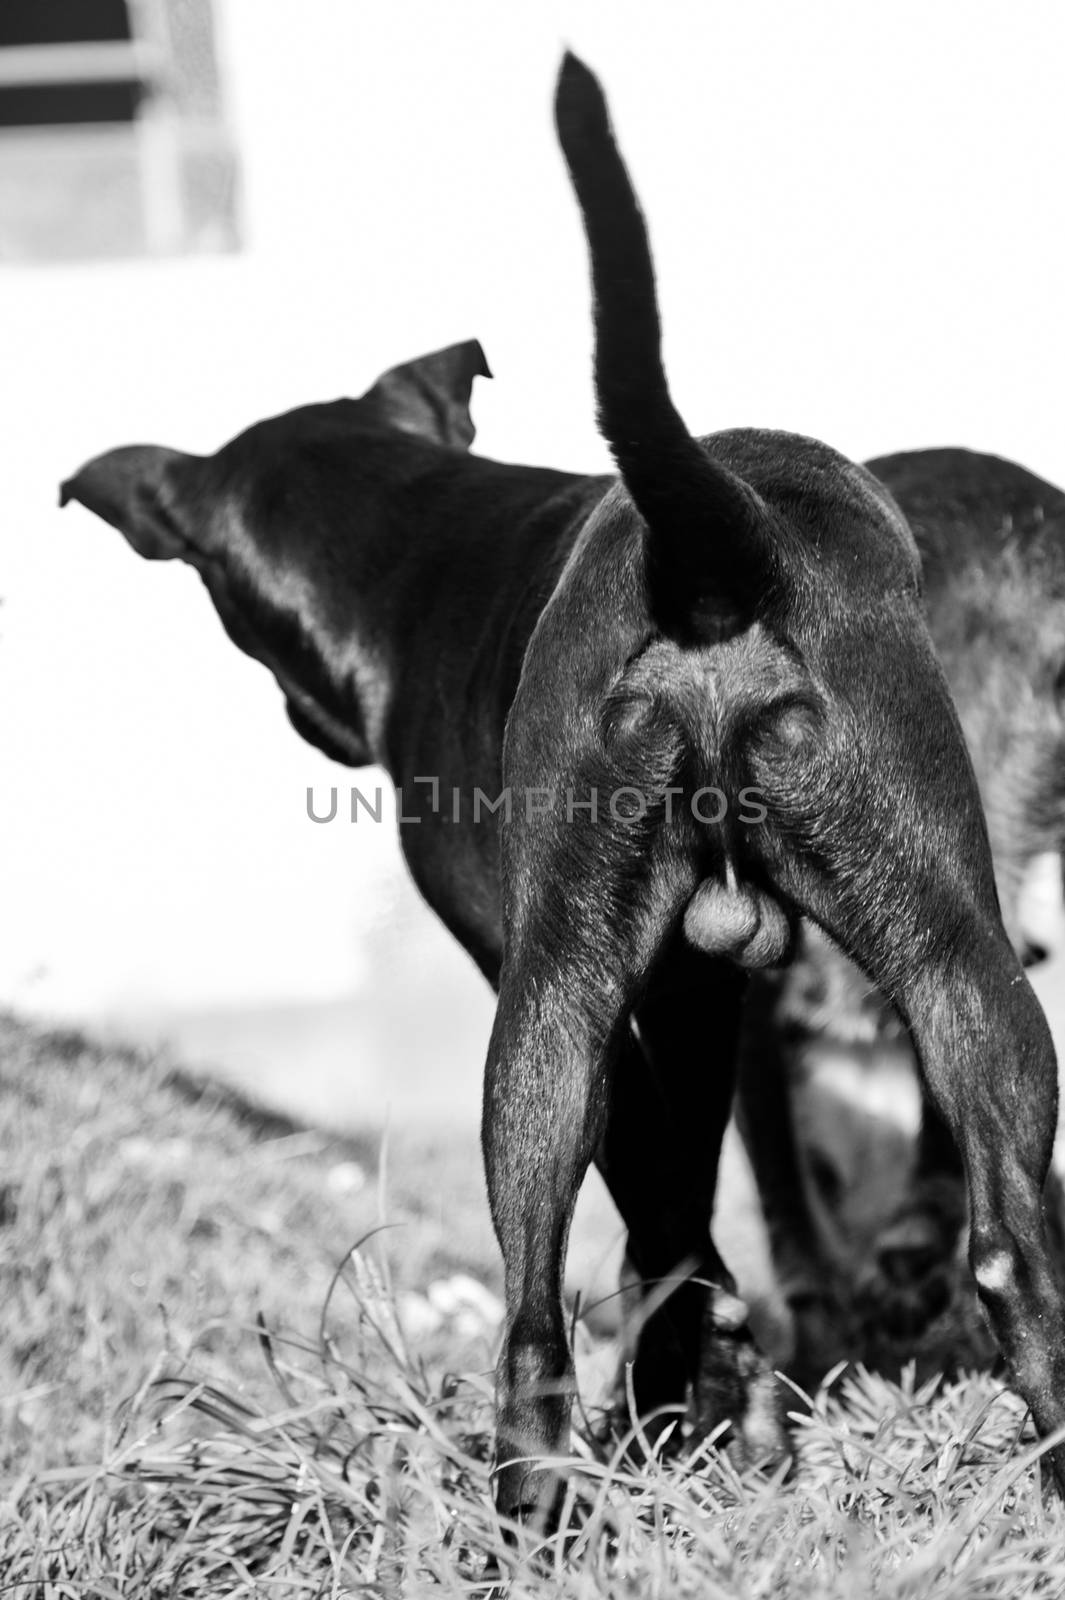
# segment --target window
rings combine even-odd
[[[210,0],[2,0],[0,7],[0,260],[20,260],[142,255],[234,248],[237,242],[235,214],[236,161],[223,118]]]

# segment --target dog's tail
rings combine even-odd
[[[595,374],[599,425],[648,530],[648,571],[652,602],[662,624],[701,635],[753,608],[776,583],[774,548],[766,507],[752,488],[709,455],[691,435],[671,400],[662,363],[660,324],[649,241],[641,209],[613,135],[605,96],[594,74],[570,52],[565,53],[556,89],[556,126],[582,214],[589,247],[594,292]]]

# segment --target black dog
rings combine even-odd
[[[1049,940],[1060,936],[1061,852],[1065,842],[1065,493],[1009,461],[963,450],[945,448],[885,457],[867,463],[902,508],[915,535],[923,566],[926,614],[968,742],[985,808],[1004,922],[1025,965],[1042,960]],[[835,1175],[819,1153],[802,1149],[793,1122],[793,1098],[823,1060],[851,1060],[858,1074],[874,1072],[881,1061],[903,1062],[909,1044],[899,1018],[844,957],[813,930],[803,930],[802,955],[787,972],[761,976],[753,987],[739,1093],[740,1118],[765,1207],[775,1263],[795,1316],[797,1346],[792,1371],[810,1383],[843,1355],[872,1354],[880,1337],[907,1350],[954,1289],[951,1255],[965,1212],[964,1172],[954,1143],[931,1104],[925,1108],[911,1196],[880,1237],[875,1255],[855,1285],[846,1240],[833,1237]],[[1057,927],[1031,892],[1045,885],[1058,905]]]
[[[731,1418],[735,1437],[762,1456],[782,1447],[771,1391],[708,1233],[718,1147],[730,1108],[746,967],[784,960],[800,913],[826,928],[908,1018],[931,1092],[965,1154],[972,1201],[974,1266],[1015,1381],[1045,1433],[1065,1421],[1065,1317],[1043,1237],[1041,1204],[1055,1121],[1056,1067],[1047,1026],[1000,923],[980,797],[920,606],[917,550],[898,508],[873,477],[820,443],[786,434],[740,431],[693,439],[667,394],[648,241],[595,78],[568,56],[558,86],[557,125],[588,232],[595,289],[596,381],[601,427],[620,467],[620,481],[501,465],[467,456],[471,378],[486,371],[479,345],[460,346],[387,374],[363,399],[305,408],[254,427],[207,460],[144,445],[111,452],[86,465],[62,490],[117,526],[143,556],[183,558],[198,569],[231,637],[274,671],[298,731],[341,761],[385,763],[403,799],[405,855],[421,891],[499,989],[486,1068],[483,1141],[491,1209],[505,1264],[506,1328],[498,1367],[497,1498],[505,1512],[534,1516],[552,1500],[556,1481],[529,1459],[566,1449],[574,1379],[561,1298],[561,1268],[576,1193],[590,1160],[598,1162],[626,1224],[642,1276],[685,1280],[643,1329],[633,1380],[640,1410],[692,1396],[701,1426]]]

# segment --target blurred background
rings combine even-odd
[[[458,339],[480,337],[496,378],[473,396],[481,454],[600,471],[607,457],[594,429],[587,278],[582,236],[550,124],[552,82],[564,43],[599,70],[652,228],[673,394],[697,432],[746,423],[814,433],[854,457],[950,442],[1010,455],[1055,482],[1065,481],[1059,378],[1065,367],[1062,80],[1065,13],[1057,4],[759,4],[491,3],[415,0],[3,0],[0,10],[0,413],[3,531],[0,565],[0,829],[0,1004],[157,1041],[307,1115],[374,1122],[388,1113],[475,1119],[491,1001],[472,965],[419,904],[401,865],[392,820],[347,822],[346,790],[388,781],[339,769],[296,738],[270,675],[232,648],[192,571],[138,561],[117,534],[78,508],[56,510],[57,482],[102,448],[144,440],[208,452],[255,419],[305,402],[362,392],[384,367]],[[1062,963],[1036,973],[1040,993],[1061,1011]],[[332,785],[341,789],[337,821],[308,820],[307,788],[325,815]]]

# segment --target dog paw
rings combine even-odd
[[[788,1376],[805,1393],[812,1396],[827,1373],[841,1363],[855,1359],[856,1336],[853,1311],[844,1295],[830,1285],[818,1288],[797,1286],[786,1293],[786,1300],[792,1323],[792,1349],[783,1367]]]
[[[693,1444],[711,1437],[739,1467],[773,1464],[790,1453],[784,1419],[784,1389],[750,1334],[747,1305],[729,1289],[705,1286],[697,1336],[691,1339],[698,1356],[693,1374],[680,1344],[662,1319],[652,1317],[642,1329],[634,1362],[621,1361],[608,1407],[595,1437],[602,1444],[626,1443],[629,1453],[638,1458],[648,1453],[666,1456],[690,1450]]]
[[[512,1529],[520,1527],[539,1535],[551,1534],[557,1526],[564,1495],[564,1484],[558,1472],[521,1458],[504,1461],[494,1469],[495,1486],[494,1499],[496,1512]]]
[[[864,1344],[906,1346],[914,1346],[949,1309],[954,1299],[956,1276],[948,1265],[940,1265],[921,1276],[902,1283],[891,1283],[883,1280],[863,1288],[857,1297],[856,1308],[860,1338]]]
[[[600,1448],[612,1452],[621,1446],[632,1461],[642,1464],[649,1456],[670,1457],[682,1448],[689,1421],[687,1386],[682,1373],[678,1383],[674,1371],[641,1374],[640,1365],[623,1356],[601,1414],[591,1431],[593,1440]]]
[[[864,1322],[874,1319],[886,1335],[898,1340],[913,1340],[944,1314],[953,1299],[958,1280],[957,1244],[964,1217],[964,1201],[953,1186],[942,1184],[928,1185],[904,1211],[900,1213],[878,1239],[870,1268],[858,1277],[857,1303]]]
[[[748,1325],[746,1304],[733,1294],[719,1289],[710,1294],[704,1315],[698,1375],[694,1388],[694,1438],[714,1437],[739,1467],[773,1465],[790,1455],[782,1386],[756,1344]]]

